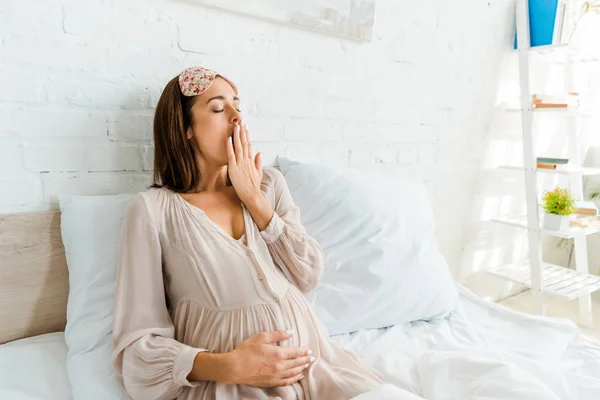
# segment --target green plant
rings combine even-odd
[[[543,198],[544,204],[543,206],[545,211],[552,214],[564,215],[564,216],[572,214],[575,210],[575,202],[567,190],[559,188],[553,190],[545,193]]]

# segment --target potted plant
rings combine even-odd
[[[545,213],[544,217],[543,228],[548,230],[565,231],[569,229],[569,225],[570,215],[575,211],[574,200],[566,189],[557,188],[551,191],[546,192],[543,198],[544,203],[543,206]]]

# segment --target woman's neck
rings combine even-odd
[[[203,160],[199,160],[199,168],[201,172],[200,181],[195,191],[196,192],[215,192],[220,191],[232,185],[231,184],[228,177],[226,165],[219,165],[211,164]]]

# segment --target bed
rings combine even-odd
[[[366,363],[379,371],[387,383],[385,390],[362,399],[521,399],[536,400],[573,399],[592,400],[600,398],[600,348],[580,340],[577,326],[568,320],[531,316],[513,312],[479,298],[459,284],[460,296],[458,306],[447,318],[434,322],[417,322],[332,336],[333,341],[358,354]],[[0,345],[0,399],[20,400],[41,399],[72,399],[65,364],[67,349],[64,338],[68,289],[68,276],[60,232],[60,212],[52,211],[0,216],[0,253],[3,261],[0,271],[0,301],[3,306],[1,312]]]
[[[58,400],[67,400],[72,398],[71,389],[66,368],[67,347],[64,338],[64,332],[51,333],[39,335],[11,342],[0,346],[0,399],[7,400],[39,400],[43,399]]]

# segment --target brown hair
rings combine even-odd
[[[180,193],[190,192],[196,188],[200,181],[200,173],[192,140],[187,140],[187,131],[192,122],[191,108],[198,96],[186,97],[181,92],[177,76],[170,81],[165,87],[158,102],[154,118],[154,170],[152,187],[165,187]]]

